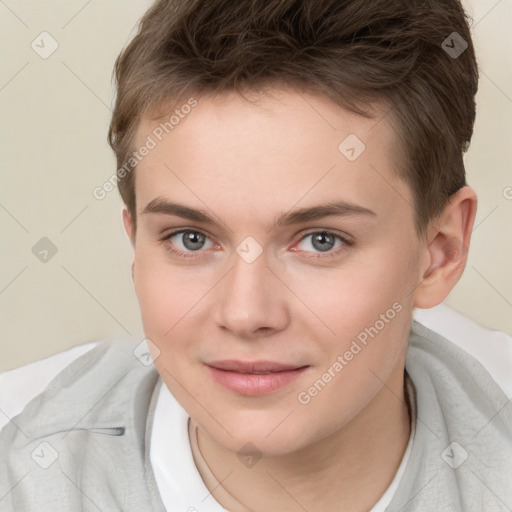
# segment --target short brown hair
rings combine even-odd
[[[157,0],[140,20],[138,33],[118,57],[114,68],[117,96],[107,139],[117,157],[120,195],[136,223],[136,211],[134,171],[126,173],[126,163],[134,147],[135,135],[141,119],[156,108],[181,100],[187,94],[215,94],[230,90],[262,90],[273,85],[295,85],[327,96],[343,107],[366,117],[373,117],[363,106],[377,101],[386,106],[400,145],[401,153],[399,174],[411,188],[414,197],[417,231],[423,234],[429,221],[441,213],[450,196],[466,184],[463,153],[471,139],[475,117],[478,70],[467,15],[458,0],[284,0]],[[467,47],[459,56],[448,51],[456,46]],[[119,177],[119,169],[124,166],[125,172]]]

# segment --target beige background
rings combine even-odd
[[[151,2],[144,0],[48,0],[28,1],[0,0],[1,67],[0,72],[0,170],[1,174],[0,213],[2,260],[0,271],[0,371],[17,367],[82,343],[117,334],[143,335],[130,270],[132,251],[121,225],[121,204],[116,190],[99,202],[91,193],[115,172],[116,162],[106,141],[112,99],[111,72],[115,58],[134,33],[134,26]],[[473,31],[481,72],[477,122],[472,146],[466,157],[468,179],[479,195],[479,209],[466,273],[447,301],[448,305],[488,327],[512,333],[512,35],[512,0],[474,0],[464,3],[474,19]],[[45,60],[30,47],[44,30],[58,42],[58,49]],[[44,264],[32,252],[33,246],[45,236],[57,247],[57,253]]]

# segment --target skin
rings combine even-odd
[[[146,336],[156,345],[155,365],[166,385],[199,427],[199,450],[222,485],[252,511],[282,510],[299,511],[369,510],[390,484],[404,454],[410,433],[410,420],[404,394],[403,371],[413,307],[431,308],[444,300],[464,269],[476,208],[476,194],[467,186],[455,194],[443,213],[422,238],[415,232],[411,190],[393,171],[398,161],[396,135],[385,117],[366,119],[348,112],[322,96],[282,88],[269,95],[254,93],[250,101],[231,91],[214,97],[202,96],[194,110],[139,163],[136,170],[137,233],[127,209],[123,213],[124,224],[135,250],[133,277]],[[220,359],[267,360],[310,367],[296,381],[266,396],[244,396],[227,389],[213,380],[205,363]],[[366,328],[372,326],[397,302],[403,309],[307,404],[299,403],[298,394],[308,390]],[[370,210],[375,213],[332,216],[285,226],[274,224],[281,213],[341,200]],[[142,213],[146,206],[158,197],[204,211],[217,220],[215,226],[160,213]],[[349,134],[355,134],[367,147],[352,163],[337,148]],[[179,233],[164,242],[162,238],[181,227],[207,235],[202,248],[190,250]],[[256,240],[263,252],[250,264],[235,251],[249,235]],[[262,458],[252,467],[245,466],[236,454],[250,441]],[[327,230],[347,238],[350,245],[335,237],[327,240],[328,251],[319,250],[309,235]],[[141,145],[157,123],[143,118],[136,136]],[[170,253],[172,247],[185,257]]]

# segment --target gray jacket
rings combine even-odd
[[[0,433],[0,512],[115,512],[165,511],[151,466],[149,446],[160,378],[154,366],[144,366],[132,353],[139,341],[117,339],[104,341],[66,367],[41,394],[31,401]],[[388,512],[455,512],[512,511],[512,404],[480,363],[449,341],[418,323],[413,321],[406,364],[406,369],[414,385],[417,416],[415,438],[406,470]]]

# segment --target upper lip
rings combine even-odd
[[[222,360],[220,361],[215,361],[208,363],[208,366],[227,371],[231,371],[243,373],[268,372],[276,372],[293,370],[307,366],[308,365],[289,365],[271,361],[250,361],[246,362],[234,360]]]

